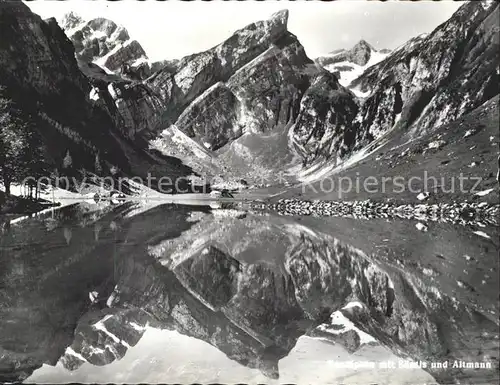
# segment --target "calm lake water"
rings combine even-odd
[[[473,377],[474,383],[495,381],[498,376],[498,227],[462,226],[436,222],[427,224],[427,231],[419,230],[415,221],[378,219],[364,220],[338,218],[288,217],[242,209],[153,203],[128,203],[118,206],[76,204],[16,222],[0,236],[0,380],[9,381],[21,380],[29,383],[190,382],[299,383],[372,383],[415,384]],[[484,368],[473,369],[461,368],[459,362],[483,364]]]

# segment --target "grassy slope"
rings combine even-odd
[[[403,176],[407,182],[412,175],[423,179],[425,171],[429,177],[436,177],[439,185],[444,177],[444,189],[451,189],[451,180],[455,178],[456,188],[454,192],[446,193],[438,189],[437,193],[433,192],[434,183],[430,181],[428,185],[431,194],[427,202],[437,202],[459,200],[482,200],[498,204],[498,185],[496,178],[498,168],[497,161],[499,154],[499,133],[498,129],[499,113],[497,96],[469,114],[447,125],[440,126],[431,132],[409,143],[403,143],[401,137],[394,137],[380,149],[349,168],[331,176],[336,188],[331,191],[331,183],[322,182],[327,191],[321,192],[321,181],[313,182],[303,190],[303,186],[296,187],[277,195],[272,199],[291,198],[335,200],[359,200],[370,199],[380,201],[390,199],[402,202],[419,202],[417,198],[418,193],[406,190],[401,193],[393,193],[393,181],[386,182],[386,193],[379,191],[373,194],[363,188],[363,181],[370,176],[376,177],[381,187],[381,178]],[[471,192],[461,193],[458,178],[461,173],[466,177],[481,177],[481,183]],[[361,189],[343,193],[339,191],[339,177],[349,177],[354,185],[359,176]],[[414,191],[424,191],[423,181],[414,181],[411,186]],[[438,149],[428,149],[429,143],[440,140],[444,141],[444,145]],[[475,192],[482,191],[491,188],[495,190],[484,197],[475,196]],[[468,179],[464,184],[465,190],[471,190],[476,182]],[[469,129],[473,135],[464,137]],[[469,167],[473,162],[478,163],[473,167]],[[342,185],[347,187],[347,181]],[[369,190],[376,189],[369,186]]]
[[[278,127],[268,134],[262,134],[248,133],[237,139],[224,149],[220,150],[217,159],[224,167],[232,178],[242,178],[253,184],[275,184],[279,183],[279,171],[285,173],[290,169],[300,166],[300,160],[289,147],[288,142],[288,133],[291,126],[287,125],[286,126]],[[293,179],[288,176],[287,179]]]

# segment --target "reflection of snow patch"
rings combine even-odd
[[[70,347],[68,347],[65,352],[65,354],[71,355],[79,359],[84,362],[87,362],[87,360],[80,354],[76,352]]]
[[[342,334],[346,332],[351,330],[355,331],[358,335],[360,339],[360,344],[366,344],[372,342],[377,342],[372,336],[366,333],[355,326],[348,318],[343,315],[341,311],[335,311],[331,316],[330,324],[323,324],[318,326],[319,330],[332,334]],[[333,329],[328,326],[342,326],[338,330],[337,328]],[[354,305],[350,307],[358,306]]]
[[[419,222],[415,225],[418,230],[421,231],[425,231],[423,232],[427,231],[428,228],[427,227],[425,224]]]
[[[141,332],[145,330],[146,328],[146,326],[142,326],[137,324],[138,323],[132,322],[130,322],[130,327],[131,325],[133,329],[138,331]]]
[[[437,141],[433,141],[428,144],[428,148],[431,149],[439,149],[446,143],[442,140],[435,140]]]
[[[358,308],[363,308],[363,306],[360,302],[356,301],[353,302],[349,302],[346,306],[345,305],[342,309]]]
[[[108,319],[112,317],[112,315],[106,315],[103,319],[97,322],[93,325],[95,329],[102,331],[104,333],[110,337],[114,342],[119,343],[120,343],[127,348],[130,348],[130,346],[127,342],[120,339],[115,335],[107,330],[105,324],[104,324]]]
[[[473,231],[473,233],[479,236],[483,237],[487,239],[491,239],[491,237],[489,235],[482,231]]]
[[[494,192],[494,188],[489,189],[485,190],[475,193],[475,195],[480,196],[485,196],[492,192],[493,190]]]
[[[89,97],[91,100],[95,101],[99,100],[99,96],[98,89],[95,87],[93,87],[90,92]]]
[[[284,225],[284,227],[287,233],[289,233],[298,237],[300,237],[305,234],[306,234],[310,237],[314,238],[318,238],[318,234],[309,228],[305,226],[298,224],[288,224]]]

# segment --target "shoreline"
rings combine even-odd
[[[264,202],[251,205],[253,209],[262,210],[267,210],[278,213],[279,215],[294,216],[335,217],[348,217],[356,219],[362,219],[389,218],[435,222],[439,221],[455,223],[464,225],[473,224],[499,226],[500,203],[474,202],[467,201],[446,203],[429,204],[423,203],[417,204],[409,203],[405,204],[365,200],[337,201],[286,199],[281,199],[277,202],[273,203]],[[426,225],[422,224],[421,230],[426,232]]]

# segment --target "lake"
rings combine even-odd
[[[0,380],[30,383],[135,383],[181,383],[204,382],[285,383],[414,384],[469,379],[490,384],[498,378],[499,309],[498,284],[498,227],[485,224],[467,225],[430,221],[423,230],[417,221],[385,218],[369,219],[280,215],[241,204],[165,204],[158,202],[130,202],[120,205],[79,203],[16,221],[0,235]]]

